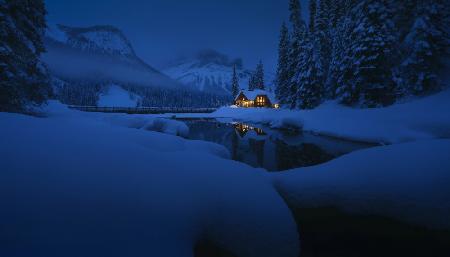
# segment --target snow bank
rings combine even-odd
[[[125,90],[121,87],[117,85],[111,85],[104,94],[100,95],[98,102],[98,106],[101,107],[131,107],[133,108],[138,106],[138,104],[139,96],[137,96]]]
[[[342,106],[334,102],[327,102],[315,110],[301,111],[261,109],[223,108],[210,115],[210,117],[228,117],[249,122],[267,124],[274,128],[302,128],[303,130],[330,136],[354,140],[370,142],[395,143],[426,139],[450,137],[450,116],[447,112],[450,108],[450,89],[439,94],[408,103],[398,104],[387,108],[373,109],[355,109]]]
[[[450,157],[450,140],[431,140],[374,148],[356,152],[319,166],[294,170],[273,175],[276,186],[293,205],[300,207],[336,207],[352,213],[375,214],[397,218],[404,221],[437,228],[450,228]]]
[[[168,256],[175,257],[192,256],[196,241],[205,238],[239,256],[254,257],[269,256],[298,256],[299,247],[296,226],[289,209],[273,187],[270,179],[261,171],[223,158],[223,147],[204,142],[188,141],[178,137],[144,130],[130,129],[127,120],[114,115],[83,113],[70,110],[56,103],[50,103],[47,118],[37,118],[14,114],[0,113],[0,200],[2,207],[0,222],[3,238],[0,242],[0,256],[75,256],[89,255],[96,256]]]
[[[147,124],[145,125],[145,129],[164,133],[173,135],[187,137],[189,133],[189,129],[187,125],[184,123],[179,121],[167,119],[157,118],[151,121]]]

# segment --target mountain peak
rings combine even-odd
[[[128,57],[136,57],[135,52],[131,44],[122,32],[122,31],[115,27],[107,25],[86,27],[71,27],[63,25],[54,25],[49,27],[47,33],[47,37],[54,41],[68,45],[76,49],[89,52],[93,52],[111,55],[116,55]]]
[[[241,58],[232,59],[228,56],[213,49],[204,49],[192,54],[185,56],[180,57],[168,65],[169,68],[175,66],[191,63],[197,67],[204,67],[210,65],[216,65],[225,67],[229,67],[231,70],[236,64],[237,69],[243,69],[243,62]]]
[[[242,69],[243,63],[242,59],[238,58],[236,59],[232,59],[228,56],[215,50],[211,49],[205,49],[200,51],[194,56],[203,64],[208,64],[213,63],[219,65],[230,67],[232,67],[236,65],[238,69]]]

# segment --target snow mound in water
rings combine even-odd
[[[373,214],[391,217],[434,228],[450,228],[450,174],[449,170],[450,164],[449,154],[450,150],[450,140],[431,140],[390,146],[378,147],[353,153],[325,164],[314,167],[298,169],[279,174],[273,174],[277,186],[287,199],[296,206],[305,208],[324,207],[336,207],[352,213]]]
[[[156,118],[145,125],[144,129],[160,132],[177,136],[181,136],[185,137],[188,136],[189,132],[189,127],[184,123],[179,121],[167,119],[160,118]]]

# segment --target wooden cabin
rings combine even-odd
[[[262,90],[242,90],[235,99],[234,104],[239,107],[246,108],[250,108],[254,107],[259,108],[279,108],[279,105],[274,94],[270,92]]]

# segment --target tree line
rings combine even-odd
[[[281,104],[287,108],[313,109],[326,100],[337,100],[344,105],[363,107],[378,107],[390,105],[407,96],[422,96],[441,90],[443,86],[440,76],[448,64],[450,39],[450,14],[448,0],[309,0],[309,22],[305,21],[302,16],[302,7],[299,0],[290,0],[289,5],[290,15],[288,24],[284,23],[281,28],[278,55],[279,54],[276,84],[276,94]]]

